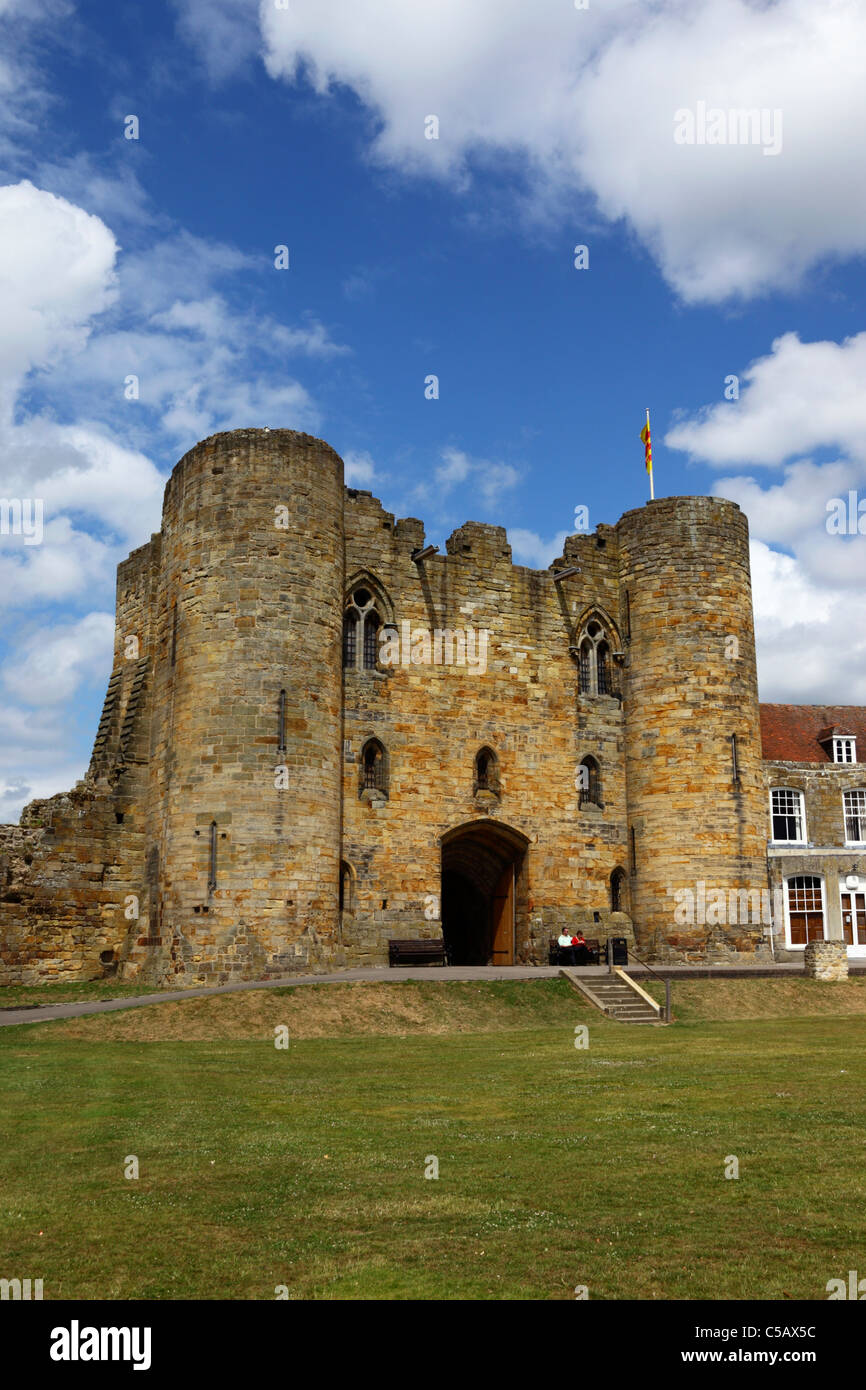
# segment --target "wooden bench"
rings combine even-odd
[[[447,949],[443,938],[423,940],[417,939],[390,939],[388,943],[389,953],[389,968],[401,964],[413,965],[424,964],[447,964]]]
[[[587,955],[583,964],[590,965],[599,965],[601,956],[601,947],[599,939],[587,938],[585,942]],[[555,937],[550,937],[549,942],[549,964],[554,965],[571,963],[570,959],[566,962],[562,960],[561,950]]]

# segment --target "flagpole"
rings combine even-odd
[[[651,500],[654,500],[654,482],[652,464],[649,471],[651,494]],[[649,408],[646,408],[646,421],[648,436],[650,439],[650,427]]]

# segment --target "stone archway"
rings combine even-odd
[[[528,841],[521,833],[497,821],[483,819],[473,821],[448,832],[441,840],[441,908],[443,932],[451,963],[455,965],[513,965],[526,935],[526,864]]]

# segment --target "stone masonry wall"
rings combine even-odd
[[[640,941],[653,955],[722,956],[731,951],[753,951],[764,946],[761,924],[725,922],[718,931],[700,923],[677,923],[675,894],[702,881],[718,890],[766,888],[766,828],[746,517],[734,503],[711,497],[662,498],[624,516],[618,524],[622,588],[628,596],[629,622],[626,680],[626,763],[629,833],[634,843],[632,907]],[[733,765],[731,735],[736,735],[737,777]]]
[[[162,529],[118,567],[116,655],[88,775],[71,793],[26,807],[20,827],[0,827],[0,982],[113,974],[188,985],[386,961],[389,936],[439,936],[443,864],[471,878],[488,899],[511,859],[516,863],[516,961],[545,963],[549,936],[580,925],[587,936],[625,935],[651,957],[729,955],[762,947],[762,931],[730,923],[714,933],[673,923],[673,892],[700,879],[728,888],[766,886],[767,808],[760,749],[746,522],[735,504],[708,498],[660,499],[589,535],[572,536],[550,571],[514,565],[503,528],[468,521],[449,537],[444,554],[412,558],[425,542],[419,519],[395,520],[370,493],[343,488],[341,460],[325,443],[289,430],[240,430],[206,439],[179,461],[166,487]],[[375,670],[341,670],[344,601],[361,585],[370,591],[404,658]],[[581,694],[575,645],[589,620],[602,623],[612,654],[612,694]],[[476,664],[425,660],[423,636],[468,633]],[[371,738],[385,748],[385,792],[363,788],[362,749]],[[578,805],[577,766],[590,754],[601,768],[601,805]],[[475,756],[490,748],[497,764],[490,789],[475,785]],[[623,873],[622,911],[612,911],[611,874]],[[731,765],[730,734],[738,735],[738,777]],[[579,571],[555,583],[554,569]]]
[[[447,542],[447,553],[415,563],[411,552],[425,543],[422,523],[411,519],[397,523],[369,493],[350,492],[346,510],[347,594],[363,584],[382,596],[382,617],[414,632],[473,628],[489,632],[486,669],[470,675],[468,665],[402,664],[380,671],[346,670],[343,776],[343,854],[355,883],[352,909],[343,912],[342,941],[347,963],[384,962],[388,936],[439,936],[441,841],[450,832],[470,823],[503,825],[528,843],[517,916],[517,960],[546,964],[548,936],[581,924],[588,935],[631,934],[627,916],[610,912],[609,879],[614,868],[626,865],[623,718],[619,700],[611,696],[579,697],[576,662],[568,648],[585,612],[597,608],[616,623],[619,603],[615,535],[606,550],[589,537],[571,539],[567,563],[582,562],[584,574],[556,585],[550,574],[514,565],[503,528],[466,522]],[[360,754],[369,738],[378,739],[388,751],[388,799],[369,799],[362,796]],[[604,807],[578,809],[577,766],[588,753],[600,762]],[[490,747],[499,760],[499,795],[474,790],[474,758],[482,747]]]

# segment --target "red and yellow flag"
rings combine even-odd
[[[642,430],[640,436],[645,446],[645,465],[648,473],[652,475],[652,452],[649,413],[647,409],[646,424]]]

